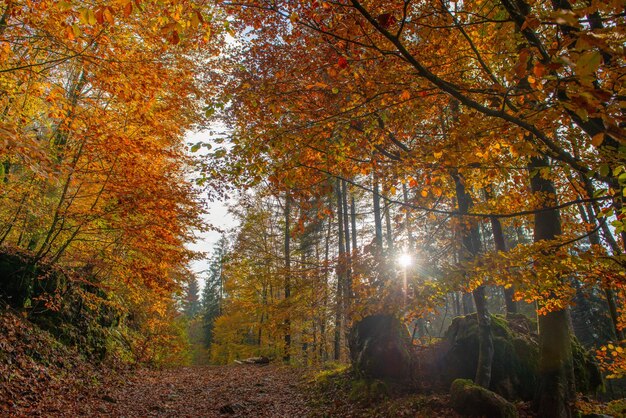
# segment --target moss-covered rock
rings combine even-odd
[[[412,348],[409,332],[399,319],[391,315],[385,315],[379,314],[366,317],[354,324],[350,331],[348,340],[352,365],[355,372],[360,375],[368,377],[384,379],[404,379],[410,376],[412,361]]]
[[[536,337],[531,334],[518,334],[509,327],[509,323],[502,317],[493,315],[491,319],[494,353],[492,367],[492,375],[490,389],[509,399],[532,399],[537,383],[537,372],[539,355]],[[440,372],[446,386],[458,378],[471,379],[475,378],[478,358],[478,328],[475,314],[454,319],[437,350],[440,354],[439,360]],[[517,328],[531,329],[532,324],[524,317],[514,319],[518,324]]]
[[[492,315],[492,332],[494,348],[491,383],[489,389],[509,399],[531,400],[535,396],[539,381],[539,347],[535,324],[523,315],[514,315],[507,319],[497,315]],[[438,372],[443,380],[443,385],[448,386],[456,379],[474,379],[478,360],[478,328],[475,314],[454,318],[443,339],[433,350],[437,353]],[[599,369],[593,357],[573,338],[572,345],[577,390],[584,393],[593,393],[601,386],[602,382]]]
[[[454,410],[461,415],[473,417],[506,418],[515,418],[519,416],[515,406],[499,395],[480,386],[474,384],[471,380],[463,379],[455,379],[450,388],[451,404]]]
[[[81,280],[70,280],[69,276],[62,270],[44,262],[35,263],[31,254],[15,250],[11,252],[0,250],[0,302],[5,302],[10,306],[27,314],[30,321],[49,332],[62,343],[69,346],[75,346],[90,357],[101,360],[105,358],[110,340],[111,329],[118,325],[122,315],[120,308],[110,300],[106,292],[95,284],[90,284],[91,278],[86,270],[72,272]]]
[[[602,375],[597,362],[593,354],[582,346],[576,338],[572,338],[571,344],[574,370],[576,385],[576,391],[584,393],[595,393],[603,384]]]

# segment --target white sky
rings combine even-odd
[[[192,271],[199,273],[208,268],[208,261],[211,256],[211,252],[214,246],[221,236],[220,232],[214,231],[210,231],[203,233],[196,233],[198,239],[195,244],[187,245],[190,249],[207,253],[204,259],[196,261],[191,264]],[[227,203],[220,201],[214,202],[206,202],[208,209],[208,214],[204,216],[205,222],[222,230],[227,230],[236,226],[236,222],[228,212]],[[206,131],[190,132],[185,137],[187,144],[194,144],[198,142],[210,142],[212,136],[207,129]],[[203,154],[203,148],[197,152],[198,156]],[[204,274],[199,274],[200,279],[204,279]],[[203,280],[201,280],[201,285],[203,285]]]

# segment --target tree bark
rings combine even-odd
[[[284,211],[284,220],[285,224],[284,237],[284,254],[285,268],[284,291],[285,300],[288,305],[291,294],[291,268],[290,245],[290,214],[291,198],[288,192],[286,193]],[[289,307],[287,304],[287,316],[284,323],[285,328],[284,345],[285,343],[283,359],[286,363],[290,361],[291,338],[291,323],[289,313]]]
[[[490,217],[490,221],[492,229],[496,251],[503,252],[507,251],[506,243],[501,222],[497,217]],[[503,290],[506,308],[507,315],[511,313],[517,313],[517,305],[513,298],[515,291],[514,286],[504,287]],[[490,192],[485,189],[485,196],[489,199],[492,197]]]
[[[391,207],[390,203],[386,200],[384,204],[385,223],[386,233],[387,250],[387,254],[392,254],[394,249],[394,244],[392,231],[391,218]]]
[[[352,265],[350,233],[350,217],[347,197],[348,193],[346,180],[342,180],[341,184],[342,188],[342,201],[345,244],[345,253],[344,255],[345,259],[344,304],[344,316],[349,319],[348,314],[350,307],[350,301],[352,297],[352,276],[351,278],[352,270]]]
[[[415,249],[414,239],[413,234],[409,211],[405,209],[405,228],[407,235],[408,245],[408,249],[411,254]],[[408,192],[407,187],[404,182],[402,185],[403,197],[404,204],[408,204]]]
[[[536,400],[538,416],[548,418],[569,418],[573,416],[572,405],[574,394],[573,367],[570,334],[570,326],[566,309],[557,310],[538,317],[540,360],[539,370],[540,376],[540,383]],[[531,157],[529,167],[531,174],[531,189],[542,201],[542,207],[551,207],[556,205],[556,189],[551,180],[542,177],[540,170],[549,166],[546,158]],[[535,213],[534,218],[534,242],[556,239],[562,233],[561,229],[560,212],[556,208]]]
[[[374,172],[373,177],[374,186],[373,199],[374,218],[375,224],[375,242],[378,247],[379,251],[383,249],[383,239],[382,224],[380,203],[380,199],[378,178],[376,172]]]
[[[350,211],[351,225],[352,233],[351,238],[352,236],[352,251],[356,253],[357,247],[358,249],[357,236],[356,211],[355,198],[351,193]]]
[[[336,302],[335,321],[334,344],[334,360],[340,360],[341,350],[342,319],[344,308],[343,309],[345,295],[344,288],[345,266],[344,262],[345,258],[344,228],[343,203],[340,180],[337,178],[335,188],[337,201],[338,229],[338,248],[339,252],[337,268],[337,281]]]
[[[485,296],[485,288],[482,284],[472,292],[473,299],[476,307],[477,319],[479,330],[478,336],[479,340],[479,350],[478,361],[475,379],[475,383],[484,387],[488,388],[491,380],[491,375],[492,363],[494,352],[493,341],[491,333],[491,317],[488,311]],[[469,226],[461,225],[463,246],[462,251],[461,258],[464,262],[473,259],[480,251],[480,237],[477,223],[471,223]],[[458,207],[461,214],[467,214],[473,203],[472,198],[466,190],[463,177],[457,172],[453,172],[452,175],[455,183]],[[467,220],[461,218],[462,223]]]

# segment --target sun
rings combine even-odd
[[[412,259],[410,255],[408,254],[402,254],[398,257],[398,261],[399,265],[406,268],[412,264]]]

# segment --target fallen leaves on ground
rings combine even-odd
[[[73,408],[67,412],[67,416],[72,416],[161,417],[295,417],[308,415],[308,405],[300,387],[299,370],[285,366],[275,366],[238,365],[236,366],[207,366],[181,367],[159,370],[139,370],[120,385],[105,387],[81,404],[73,404]]]

